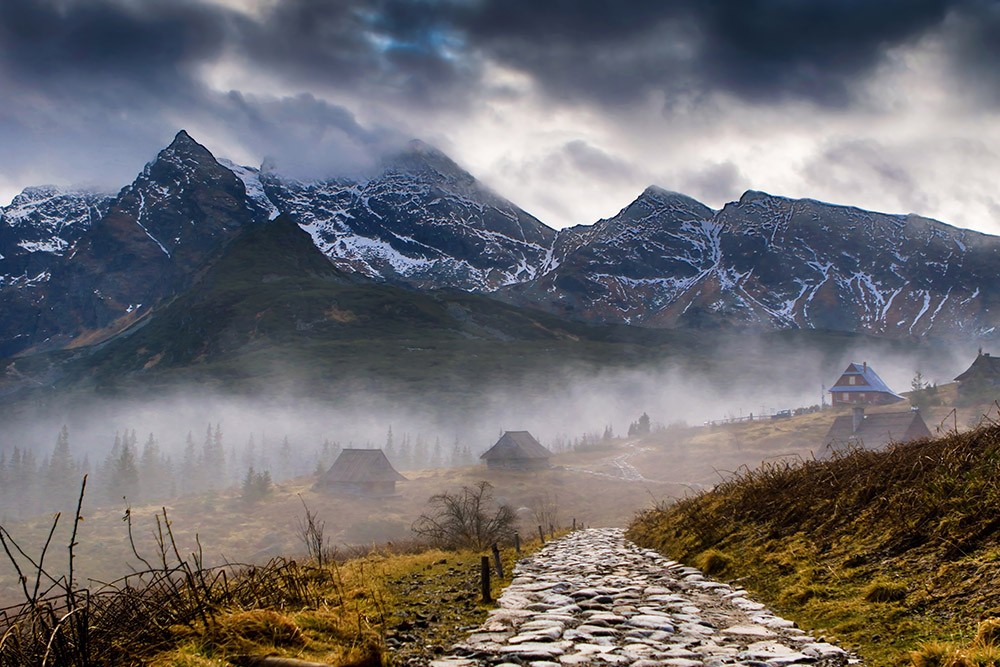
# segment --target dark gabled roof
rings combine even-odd
[[[507,431],[491,448],[481,455],[480,459],[491,460],[530,459],[546,459],[552,456],[551,452],[543,446],[527,431]]]
[[[319,482],[353,483],[406,481],[406,478],[394,469],[381,449],[343,449],[329,470],[320,478]]]
[[[830,393],[838,393],[843,392],[847,393],[860,392],[886,393],[900,400],[904,400],[903,397],[893,392],[870,366],[866,364],[851,363],[837,381],[846,376],[858,376],[863,378],[865,384],[836,386],[829,388]]]
[[[959,382],[967,381],[974,378],[991,378],[1000,379],[1000,357],[993,357],[989,353],[980,353],[968,369],[953,379]]]
[[[890,443],[897,442],[904,442],[909,439],[931,435],[919,411],[907,410],[909,411],[874,413],[865,415],[857,431],[853,428],[854,420],[853,415],[843,415],[836,418],[827,433],[824,443],[835,445],[843,445],[854,443],[861,445],[868,449],[879,449]]]

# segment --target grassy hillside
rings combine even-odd
[[[737,579],[761,599],[805,627],[855,646],[872,665],[904,664],[927,642],[970,642],[980,621],[1000,613],[1000,425],[988,424],[975,430],[895,447],[883,452],[857,451],[826,461],[784,459],[741,472],[709,491],[640,514],[629,528],[630,538],[727,579]],[[931,647],[926,655],[935,656],[941,657],[940,647]]]

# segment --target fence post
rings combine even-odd
[[[575,516],[572,521],[572,530],[575,532],[577,529],[577,524]]]
[[[545,544],[545,540],[542,526],[538,524],[538,532],[542,546],[543,545]]]
[[[490,579],[490,567],[489,556],[482,556],[481,561],[481,583],[482,601],[485,603],[492,603]]]
[[[514,536],[514,540],[515,550],[518,557],[522,556],[521,555],[521,547],[519,534],[515,532]]]
[[[492,546],[492,551],[495,563],[496,570],[498,578],[503,579],[504,577],[504,573],[500,550],[496,542]]]

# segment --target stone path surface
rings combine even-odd
[[[655,551],[641,549],[626,540],[621,529],[592,529],[575,532],[550,544],[516,567],[514,578],[485,623],[447,656],[433,661],[431,667],[469,667],[530,665],[534,667],[560,667],[570,665],[620,665],[632,667],[718,667],[736,665],[751,667],[788,667],[792,665],[838,667],[859,662],[841,648],[815,639],[748,598],[745,590],[707,579],[697,570],[666,559]]]

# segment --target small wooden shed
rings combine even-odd
[[[395,470],[381,449],[354,449],[348,448],[342,450],[337,459],[326,473],[321,476],[314,486],[314,490],[372,497],[381,497],[394,495],[396,481],[406,481],[405,477]]]
[[[550,467],[551,451],[544,447],[527,431],[506,431],[491,448],[481,455],[480,459],[485,460],[489,469],[528,470],[544,469]]]
[[[919,411],[915,410],[866,414],[863,407],[854,407],[851,415],[843,415],[836,417],[825,438],[825,445],[830,450],[841,450],[853,447],[859,447],[867,449],[881,449],[891,443],[901,443],[932,436]]]

